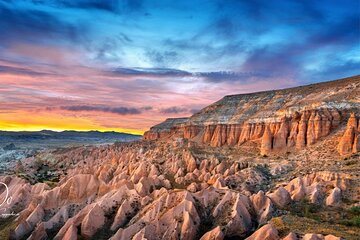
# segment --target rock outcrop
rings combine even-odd
[[[219,226],[210,231],[204,234],[200,239],[201,240],[223,240],[224,238],[224,234],[222,232],[220,227]]]
[[[360,151],[360,118],[359,121],[356,117],[355,113],[351,113],[350,117],[349,117],[345,131],[339,143],[338,148],[339,153],[344,156]]]
[[[172,133],[176,131],[176,129],[188,120],[188,118],[168,118],[163,122],[159,124],[154,126],[148,131],[144,133],[144,139],[149,140],[153,140],[170,136]],[[190,133],[186,135],[190,137],[194,135],[189,132]]]
[[[281,238],[279,238],[277,229],[275,228],[270,224],[266,224],[245,240],[278,240]]]
[[[267,126],[261,140],[261,145],[260,154],[265,156],[266,154],[267,156],[273,147],[273,138],[272,133],[269,127],[270,126]]]

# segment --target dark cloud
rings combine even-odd
[[[0,43],[6,43],[11,44],[17,42],[23,42],[36,43],[43,42],[47,39],[59,40],[60,39],[74,40],[78,38],[80,32],[78,27],[61,20],[48,12],[36,9],[26,9],[10,7],[0,2],[0,24],[1,34]],[[81,26],[83,32],[86,26]]]
[[[140,114],[145,110],[149,110],[152,108],[150,107],[140,108],[118,107],[98,106],[80,105],[77,105],[73,106],[62,106],[61,109],[69,111],[79,112],[80,111],[93,111],[102,112],[113,113],[121,115],[133,115]]]
[[[105,73],[110,74],[116,76],[127,76],[146,77],[176,77],[184,77],[193,75],[189,72],[181,70],[168,68],[116,68],[112,70]]]
[[[48,73],[36,71],[29,69],[25,68],[8,66],[0,65],[0,73],[12,74],[17,75],[24,75],[37,77],[41,76],[45,76],[58,75],[56,74]]]
[[[45,0],[29,0],[29,2],[33,2],[34,4],[41,5],[52,5],[56,7],[69,8],[83,9],[90,10],[100,10],[115,13],[120,13],[128,11],[138,11],[143,9],[143,0],[55,0],[51,1]]]
[[[105,1],[101,0],[76,0],[72,1],[64,0],[55,1],[55,3],[62,6],[73,8],[92,9],[104,10],[107,11],[114,12],[118,11],[119,3],[118,1],[110,0]]]
[[[199,72],[194,74],[195,76],[199,76],[205,79],[206,81],[214,83],[223,82],[234,82],[241,81],[254,80],[254,78],[267,78],[271,77],[270,73],[254,72],[239,72],[223,71],[219,71],[217,72]]]
[[[190,113],[194,114],[200,111],[202,109],[190,109]]]
[[[150,77],[153,78],[171,78],[175,79],[181,77],[197,78],[204,81],[214,83],[243,81],[252,80],[255,78],[267,78],[272,77],[270,73],[258,71],[259,72],[235,72],[231,71],[197,72],[190,72],[182,70],[177,69],[163,68],[117,68],[110,71],[106,71],[105,74],[113,76],[124,77],[128,77],[130,76],[136,78]],[[150,81],[155,85],[160,84],[156,81],[147,80],[141,80],[147,83]],[[142,84],[139,81],[138,84]]]
[[[181,107],[174,106],[172,107],[164,108],[160,110],[161,113],[166,114],[171,114],[186,113],[190,112],[189,109]]]

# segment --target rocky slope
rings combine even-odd
[[[102,146],[77,147],[52,151],[23,160],[11,175],[1,176],[0,181],[7,185],[0,185],[0,199],[5,199],[2,206],[4,219],[0,220],[0,234],[1,238],[22,239],[198,239],[206,240],[215,239],[277,239],[360,239],[360,202],[359,105],[360,77],[355,77],[339,81],[285,90],[226,97],[187,119],[171,119],[152,128],[145,135],[143,141]]]

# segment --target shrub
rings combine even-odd
[[[349,209],[349,210],[351,213],[359,215],[360,213],[360,206],[354,206]]]

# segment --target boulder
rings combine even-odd
[[[266,224],[252,234],[250,237],[246,238],[246,240],[278,240],[281,238],[279,238],[277,229],[275,228],[270,224]]]
[[[291,202],[291,197],[289,193],[285,188],[281,187],[280,187],[277,189],[272,193],[267,194],[267,196],[271,199],[274,204],[280,207],[284,207]]]
[[[263,224],[264,223],[271,218],[274,210],[272,202],[264,193],[263,191],[259,191],[258,193],[251,196],[250,199],[252,203],[256,213],[258,217],[257,218],[259,224]]]
[[[220,226],[218,226],[213,229],[205,233],[200,239],[201,240],[222,240],[224,239],[224,235],[222,231],[221,230]]]
[[[295,233],[291,232],[281,240],[298,240],[299,239]]]
[[[303,238],[303,240],[324,240],[324,236],[320,234],[319,234],[307,233],[309,234],[305,234]]]
[[[326,205],[329,206],[335,206],[339,204],[341,200],[341,189],[337,187],[335,187],[331,192],[329,196],[326,199]]]
[[[92,208],[87,214],[83,220],[81,224],[81,235],[86,238],[91,238],[105,223],[105,214],[102,208],[97,204],[95,204]]]

